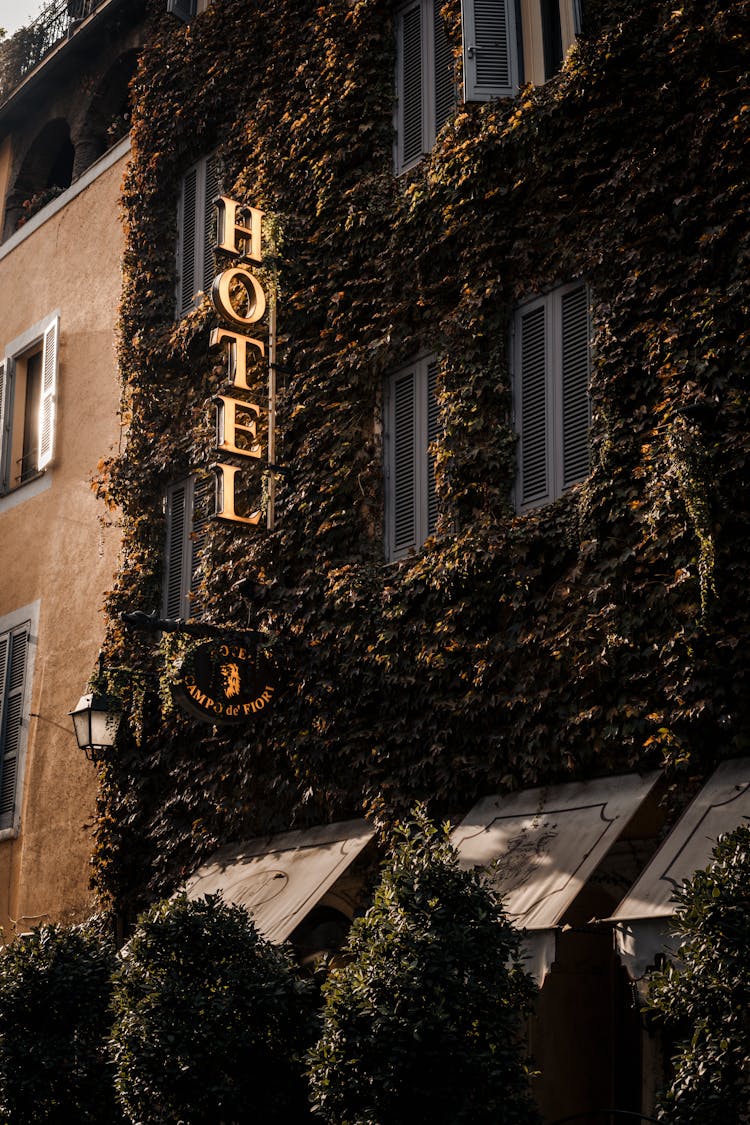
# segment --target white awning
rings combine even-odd
[[[376,831],[362,819],[321,827],[250,840],[238,845],[229,845],[216,852],[189,880],[186,887],[188,898],[196,899],[205,895],[221,892],[224,901],[246,907],[259,931],[268,940],[279,942],[285,941],[297,926],[320,901],[368,843]]]
[[[511,923],[533,933],[526,938],[536,977],[541,982],[554,957],[553,930],[655,784],[659,776],[656,771],[645,776],[625,775],[522,791],[479,801],[451,835],[463,867],[488,867],[491,882],[502,897]],[[549,937],[543,940],[539,931],[548,931]]]
[[[750,758],[722,762],[689,806],[613,915],[617,950],[632,977],[639,978],[653,962],[657,954],[669,949],[669,919],[674,912],[673,893],[697,870],[707,865],[719,835],[750,822]]]

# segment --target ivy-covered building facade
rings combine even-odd
[[[659,1044],[643,1025],[625,967],[633,942],[648,963],[664,947],[662,930],[612,931],[648,915],[654,887],[628,912],[629,891],[664,851],[711,829],[732,828],[747,812],[747,559],[746,204],[741,162],[749,115],[741,93],[750,4],[724,1],[629,4],[608,0],[503,3],[337,0],[325,5],[216,0],[203,10],[146,0],[144,44],[131,87],[131,153],[122,196],[126,241],[117,338],[127,445],[100,469],[98,495],[122,515],[122,559],[107,605],[106,666],[136,671],[104,675],[125,709],[115,748],[101,753],[94,878],[100,897],[128,925],[146,903],[181,888],[235,890],[257,915],[288,893],[287,922],[266,929],[314,953],[336,922],[366,904],[367,873],[381,832],[418,802],[453,822],[465,862],[498,861],[495,876],[526,938],[541,992],[531,1037],[544,1119],[613,1108],[648,1113],[660,1075]]]

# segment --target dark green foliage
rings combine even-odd
[[[697,872],[675,896],[679,905],[675,913],[675,927],[679,940],[678,961],[653,977],[650,1003],[654,1016],[683,1038],[674,1060],[674,1077],[661,1105],[662,1118],[671,1125],[746,1125],[750,1120],[750,845],[750,828],[742,827],[721,839],[706,870]]]
[[[412,823],[396,829],[396,843],[369,912],[353,924],[346,952],[349,963],[331,973],[324,987],[323,1035],[309,1056],[311,1083],[316,1113],[333,1125],[458,1125],[462,1122],[514,1125],[536,1121],[528,1096],[528,1072],[520,1042],[523,1014],[530,1008],[535,986],[520,964],[518,936],[506,920],[496,896],[477,873],[460,870],[446,829],[436,829],[420,814]]]
[[[260,938],[243,908],[223,904],[217,895],[190,903],[184,896],[157,904],[142,918],[125,952],[115,982],[112,1046],[117,1092],[130,1120],[136,1122],[226,1125],[253,1120],[268,1125],[292,1125],[307,1118],[306,1089],[298,1059],[314,1037],[311,985],[295,978],[290,955]]]
[[[89,1123],[93,1125],[122,1120],[116,1107],[106,1047],[111,1018],[108,1008],[111,991],[111,975],[115,962],[114,948],[96,922],[73,928],[57,925],[42,926],[5,948],[0,955],[0,1119],[10,1125]]]

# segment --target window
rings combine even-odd
[[[21,771],[30,702],[31,658],[32,642],[31,633],[32,619],[36,616],[35,606],[27,608],[0,620],[0,831],[17,827]]]
[[[580,282],[557,289],[520,307],[515,313],[513,351],[515,424],[519,436],[518,455],[517,508],[523,510],[552,501],[573,485],[585,479],[590,469],[589,440],[590,411],[589,398],[590,336],[587,287]]]
[[[514,96],[520,84],[525,81],[541,85],[559,71],[565,54],[581,30],[581,0],[462,0],[462,19],[464,74],[464,97],[466,101],[483,101],[495,98]]]
[[[389,560],[394,561],[419,548],[428,536],[434,534],[437,520],[437,504],[434,463],[429,447],[439,436],[441,431],[436,393],[436,379],[437,363],[433,356],[418,360],[390,377],[386,386],[385,423],[386,481],[386,552]]]
[[[219,194],[215,158],[207,155],[190,168],[182,180],[178,210],[177,287],[177,317],[185,316],[194,306],[197,293],[209,293],[215,273],[214,240],[214,213],[213,200]]]
[[[396,172],[401,173],[416,164],[423,155],[431,150],[438,132],[454,110],[456,100],[453,56],[440,10],[444,0],[415,0],[396,11],[397,62],[396,67],[397,106],[396,119]]]
[[[0,493],[6,493],[37,476],[52,460],[54,449],[54,428],[55,424],[59,317],[56,315],[26,333],[11,344],[0,366]]]
[[[190,477],[169,487],[165,497],[166,535],[163,610],[164,617],[171,620],[201,617],[202,606],[199,596],[201,554],[203,550],[208,523],[213,513],[213,502],[215,487],[213,477],[198,478]]]
[[[189,22],[196,14],[197,7],[196,0],[167,0],[167,11],[185,22]]]
[[[192,18],[206,10],[210,4],[211,0],[166,0],[166,8],[169,13],[174,15],[185,22],[189,22]]]

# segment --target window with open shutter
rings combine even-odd
[[[166,540],[164,574],[163,611],[165,617],[170,620],[200,617],[203,608],[200,596],[200,569],[204,553],[208,524],[213,515],[214,477],[198,478],[190,477],[171,486],[167,491],[165,501],[166,523]]]
[[[435,483],[434,456],[429,447],[439,438],[441,429],[436,392],[437,364],[433,358],[421,359],[390,377],[386,389],[386,551],[389,559],[396,560],[419,548],[428,536],[435,533],[438,510]]]
[[[215,157],[211,154],[201,159],[186,172],[182,179],[178,209],[177,286],[177,316],[183,316],[193,308],[197,294],[209,292],[215,275],[214,242],[214,209],[213,202],[219,191]]]
[[[55,434],[58,388],[59,314],[55,313],[27,330],[7,345],[5,357],[0,367],[0,494],[13,490],[38,477],[53,461],[55,449]]]
[[[483,101],[515,95],[519,86],[518,44],[515,0],[462,0],[462,27],[464,70],[464,97],[466,101]]]
[[[54,428],[56,405],[59,318],[55,317],[44,333],[41,368],[41,391],[39,409],[38,442],[38,462],[37,467],[40,471],[52,461],[54,446]]]
[[[588,290],[584,284],[577,283],[559,288],[522,306],[514,316],[514,410],[518,439],[518,476],[516,494],[518,510],[534,507],[557,498],[573,485],[585,479],[590,470],[589,436],[590,418],[589,388],[590,338]]]
[[[22,732],[23,730],[29,624],[25,623],[0,635],[0,830],[13,827],[16,815],[18,774]]]
[[[415,165],[433,145],[437,134],[455,109],[455,80],[453,56],[441,11],[442,0],[413,0],[396,11],[396,145],[395,162],[397,174]]]
[[[6,490],[7,478],[7,464],[9,445],[10,428],[8,424],[9,413],[9,387],[10,383],[9,374],[10,360],[0,362],[0,493]]]

